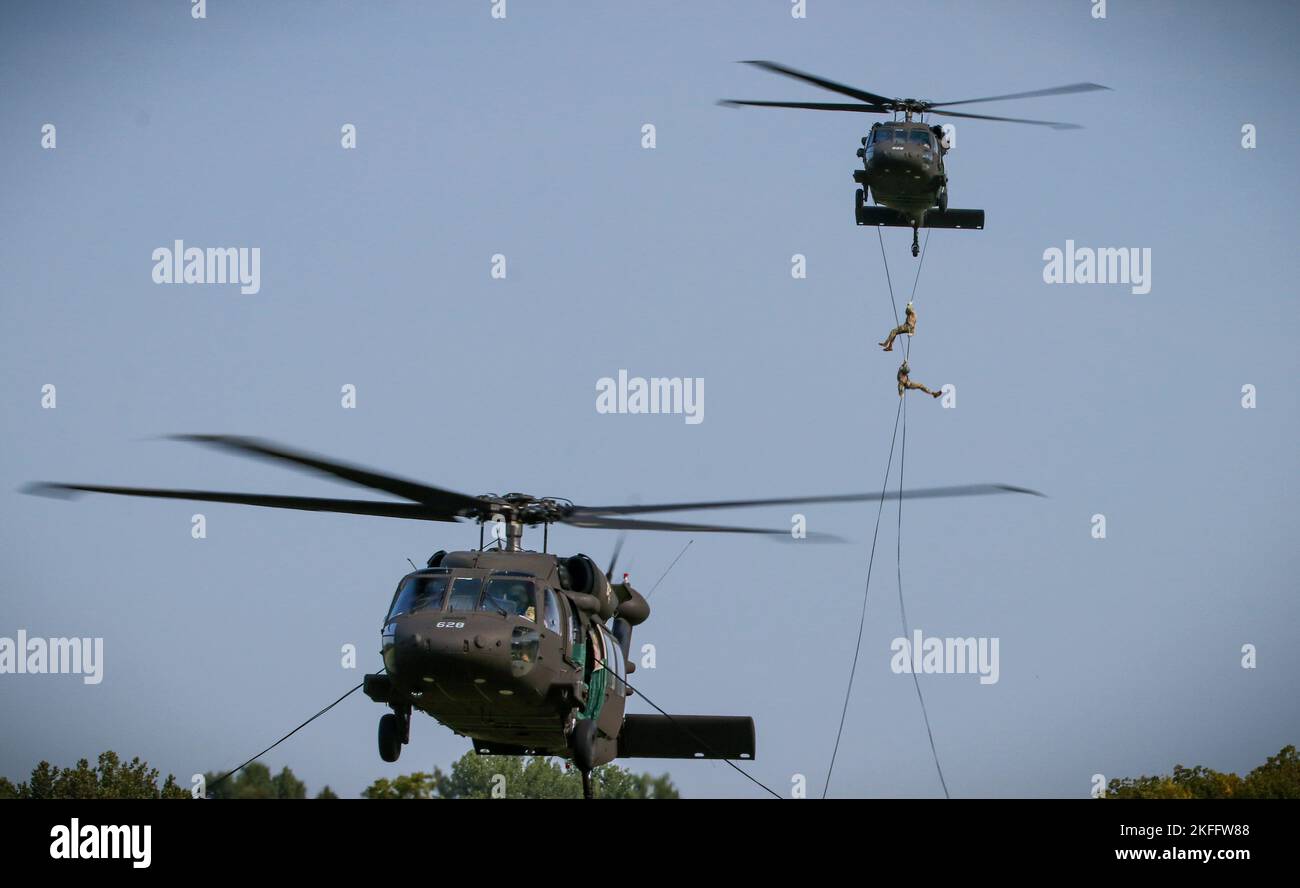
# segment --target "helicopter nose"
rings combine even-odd
[[[459,619],[456,615],[434,614],[401,616],[384,630],[384,661],[391,675],[400,682],[412,686],[457,678],[470,671],[508,676],[510,672],[509,637],[502,638],[502,626],[488,623],[472,614]]]

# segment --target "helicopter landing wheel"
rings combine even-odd
[[[941,190],[939,195],[938,206],[941,212],[946,212],[948,208],[948,193],[945,185]]]
[[[591,772],[585,770],[581,772],[583,789],[583,799],[591,799],[594,797],[592,788],[591,777]]]
[[[397,761],[400,755],[405,730],[401,718],[395,713],[387,713],[380,718],[378,728],[378,745],[380,756],[383,761],[391,763]]]

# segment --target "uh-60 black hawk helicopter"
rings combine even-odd
[[[619,548],[604,572],[585,554],[563,557],[546,551],[550,524],[589,528],[786,535],[791,531],[642,519],[638,515],[677,511],[878,500],[881,494],[846,494],[808,497],[588,507],[562,499],[519,494],[471,496],[293,450],[258,439],[216,435],[176,436],[242,455],[282,462],[403,498],[403,502],[56,483],[30,484],[26,492],[64,497],[90,492],[445,522],[472,520],[481,525],[478,549],[438,552],[400,580],[382,624],[381,649],[385,670],[364,677],[364,694],[393,710],[379,720],[378,744],[381,758],[392,763],[409,740],[412,711],[422,711],[471,741],[479,754],[546,755],[570,759],[582,773],[585,796],[591,796],[590,770],[618,758],[752,759],[756,752],[752,717],[626,714],[632,630],[651,614],[647,600],[627,582],[612,582]],[[903,494],[910,499],[1036,492],[1006,485],[985,484],[915,490]],[[523,527],[543,526],[543,552],[522,550]],[[484,547],[484,526],[493,526],[496,548]]]
[[[943,127],[925,122],[928,114],[1048,126],[1057,129],[1078,129],[1076,124],[958,112],[938,109],[975,103],[1075,93],[1109,89],[1093,83],[1080,83],[1020,93],[946,102],[890,98],[825,79],[769,61],[752,60],[748,63],[858,100],[852,103],[722,100],[725,106],[752,106],[888,114],[894,115],[892,121],[875,123],[857,151],[864,168],[853,171],[853,179],[861,185],[855,196],[856,224],[913,228],[912,255],[919,253],[918,228],[981,229],[985,226],[983,209],[949,209],[949,178],[943,161],[953,142]],[[868,194],[879,206],[866,206]]]

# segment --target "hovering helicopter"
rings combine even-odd
[[[633,516],[655,513],[776,505],[878,501],[881,494],[848,494],[804,497],[588,507],[563,499],[519,494],[471,496],[289,449],[260,439],[218,435],[183,435],[174,437],[242,455],[277,461],[403,498],[405,502],[56,483],[29,484],[25,492],[64,498],[90,492],[445,522],[471,520],[480,524],[478,549],[437,553],[400,580],[382,623],[380,647],[385,670],[364,676],[363,693],[392,710],[379,720],[378,745],[382,760],[393,763],[410,738],[412,711],[420,710],[471,741],[478,754],[555,756],[571,760],[582,774],[585,797],[591,797],[591,770],[616,758],[754,759],[755,728],[751,717],[626,714],[632,633],[651,614],[646,598],[627,581],[612,581],[622,539],[603,573],[586,554],[564,557],[546,552],[550,524],[559,523],[581,528],[738,533],[785,536],[790,530],[651,520]],[[1041,495],[1029,489],[998,484],[919,489],[904,494],[909,500],[1011,493]],[[522,549],[523,528],[543,527],[543,552]],[[493,526],[493,540],[485,545],[484,529]]]
[[[746,63],[859,100],[854,103],[798,102],[722,100],[722,106],[750,106],[892,114],[893,120],[873,124],[856,155],[863,160],[863,169],[853,171],[853,178],[860,186],[854,199],[856,224],[913,228],[912,255],[919,255],[918,228],[984,228],[984,210],[949,208],[949,181],[943,159],[952,146],[951,136],[942,126],[926,124],[927,114],[1048,126],[1057,129],[1079,129],[1075,124],[957,112],[937,109],[974,103],[1065,94],[1109,89],[1095,83],[1080,83],[1020,93],[948,102],[935,102],[913,99],[893,99],[838,83],[768,61],[751,60]],[[868,193],[878,206],[866,206]]]

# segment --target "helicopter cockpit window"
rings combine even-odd
[[[478,603],[483,580],[477,577],[457,577],[452,582],[450,601],[450,611],[473,611]]]
[[[894,129],[891,127],[882,127],[876,129],[873,139],[873,143],[878,143],[890,141],[893,137]]]
[[[546,629],[555,634],[559,635],[561,631],[561,616],[556,595],[554,591],[548,587],[544,590],[543,623]]]
[[[429,610],[441,611],[447,588],[448,577],[444,576],[413,576],[405,579],[397,592],[389,615],[389,619],[400,614]]]
[[[570,623],[568,629],[570,647],[577,646],[581,646],[583,642],[583,623],[578,608],[574,605],[572,601],[568,601],[568,608],[570,615]]]
[[[625,695],[625,667],[621,649],[614,637],[602,626],[600,630],[604,652],[604,661],[607,667],[613,671],[612,685],[607,688],[607,692],[621,696]]]
[[[926,130],[913,130],[910,134],[910,140],[912,143],[930,147],[932,146],[932,134]]]
[[[499,578],[493,578],[488,581],[479,610],[515,616],[522,616],[530,620],[536,621],[536,608],[533,583],[527,580]]]

